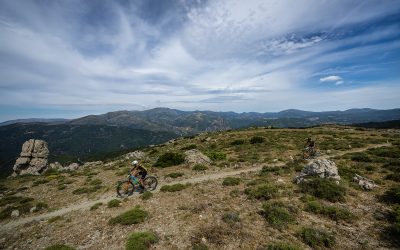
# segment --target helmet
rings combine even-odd
[[[137,165],[138,163],[137,159],[136,161],[135,159],[134,162],[133,160],[131,164],[133,165]]]

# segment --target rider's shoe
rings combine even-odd
[[[143,186],[139,186],[138,190],[140,194],[144,193],[144,187]]]

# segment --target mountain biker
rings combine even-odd
[[[306,150],[312,153],[315,153],[315,141],[313,140],[309,137],[308,139],[307,137],[307,141],[305,145],[305,150]]]
[[[145,178],[147,174],[147,169],[140,164],[137,160],[133,160],[131,164],[133,165],[133,167],[130,172],[132,173],[130,174],[136,177],[140,177],[139,182],[139,187],[140,191],[138,192],[143,193],[144,191],[144,186],[143,181]]]

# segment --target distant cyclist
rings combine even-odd
[[[144,186],[143,181],[147,175],[147,169],[140,164],[139,163],[137,160],[135,160],[131,163],[133,166],[133,167],[130,172],[131,172],[131,175],[136,177],[140,177],[139,181],[139,185],[140,191],[138,192],[143,193],[144,191]]]
[[[315,146],[315,141],[313,140],[309,137],[308,139],[307,137],[307,141],[305,145],[305,150],[311,154],[309,155],[314,155],[316,151]]]

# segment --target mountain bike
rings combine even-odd
[[[137,177],[130,174],[129,176],[128,174],[128,180],[124,181],[120,181],[117,186],[117,192],[118,196],[123,197],[127,197],[133,194],[133,192],[138,191],[139,191],[139,183],[140,179]],[[142,191],[154,191],[158,185],[158,181],[156,177],[152,176],[147,176],[143,181],[144,190]]]

